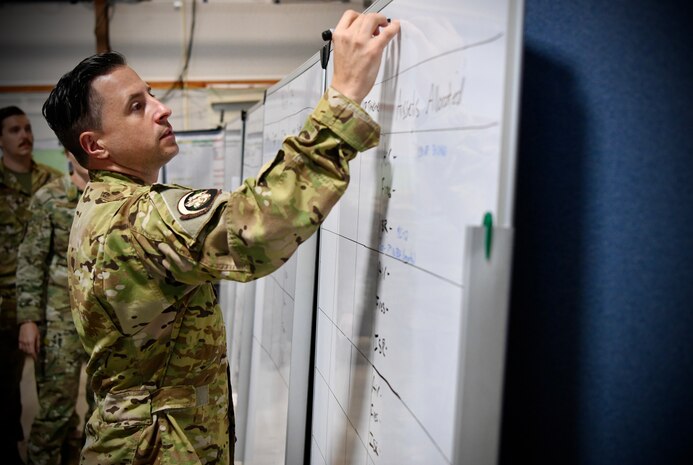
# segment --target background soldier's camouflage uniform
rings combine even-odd
[[[2,199],[0,203],[0,297],[2,303],[0,311],[0,329],[9,329],[16,328],[16,280],[17,254],[18,248],[25,234],[30,215],[28,208],[32,196],[36,191],[50,180],[60,177],[62,173],[48,166],[32,162],[32,192],[25,191],[17,180],[13,173],[5,169],[3,163],[0,161],[0,195]]]
[[[29,217],[28,208],[31,197],[37,190],[47,182],[62,175],[59,171],[44,165],[32,162],[31,192],[25,190],[13,173],[5,169],[3,162],[0,159],[0,397],[4,402],[3,412],[0,416],[0,429],[6,436],[1,443],[9,443],[23,439],[20,420],[21,410],[19,384],[21,378],[24,356],[18,347],[18,330],[16,318],[16,272],[18,247],[24,236]],[[0,453],[4,454],[12,452],[3,450]]]
[[[79,340],[72,317],[67,284],[67,251],[69,234],[80,193],[71,180],[69,174],[48,183],[36,192],[29,207],[31,217],[24,240],[19,248],[17,271],[17,322],[35,321],[41,330],[41,351],[35,365],[39,410],[31,429],[28,446],[29,464],[59,464],[63,444],[67,442],[79,419],[75,411],[82,363],[89,359]],[[93,408],[93,396],[88,389],[87,399]]]
[[[212,283],[220,279],[247,281],[267,275],[285,263],[298,246],[313,233],[345,190],[349,179],[348,163],[357,153],[378,144],[379,127],[356,105],[330,88],[297,137],[288,137],[274,161],[264,166],[257,179],[249,179],[234,193],[212,190],[194,191],[176,186],[146,185],[125,175],[103,171],[94,172],[78,207],[70,239],[69,274],[73,312],[80,336],[91,356],[88,368],[99,403],[87,426],[87,441],[81,462],[105,464],[138,463],[187,464],[229,464],[234,445],[228,441],[233,432],[228,389],[225,331]]]

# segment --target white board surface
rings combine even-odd
[[[510,227],[517,99],[520,3],[507,0],[432,0],[427,2],[398,0],[376,3],[372,8],[401,21],[401,34],[387,48],[376,84],[362,105],[382,127],[380,146],[360,155],[351,164],[351,186],[322,226],[319,250],[318,311],[311,447],[311,464],[447,464],[455,461],[455,445],[463,433],[456,428],[462,407],[458,385],[465,367],[461,351],[465,293],[475,291],[464,287],[467,226],[480,226],[486,213],[491,213],[496,223]],[[498,435],[498,419],[490,418],[478,424],[492,435]],[[494,454],[466,454],[491,458]]]
[[[305,419],[308,384],[311,328],[315,274],[315,240],[305,242],[286,264],[272,274],[258,281],[257,288],[253,337],[251,378],[250,383],[251,395],[248,411],[248,439],[245,447],[244,464],[302,463],[303,445],[305,441]],[[284,139],[290,135],[297,135],[321,97],[322,72],[316,56],[267,91],[264,107],[263,144],[263,164],[271,162],[279,150]]]
[[[234,363],[238,364],[238,379],[234,388],[236,432],[237,439],[234,459],[242,461],[245,455],[245,447],[248,440],[248,408],[251,396],[250,388],[253,341],[254,314],[256,302],[256,281],[248,283],[236,283],[235,298],[234,322],[231,334],[231,348],[232,352],[230,369],[233,378],[235,369]],[[264,116],[264,104],[259,102],[248,110],[243,129],[243,152],[241,178],[255,177],[261,168]]]
[[[232,386],[237,388],[240,365],[240,329],[242,325],[242,312],[236,312],[236,296],[237,282],[222,280],[219,284],[219,301],[225,321],[227,340],[227,352]],[[239,118],[226,124],[224,128],[224,181],[223,190],[232,191],[239,187],[241,175],[243,156],[243,120]],[[236,399],[236,392],[232,392],[234,399]]]

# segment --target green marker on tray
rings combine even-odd
[[[493,220],[492,215],[489,211],[484,215],[483,224],[486,229],[485,251],[486,259],[489,260],[490,258],[492,244],[493,226]]]

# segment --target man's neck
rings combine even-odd
[[[96,160],[92,159],[89,163],[89,170],[102,170],[120,173],[130,176],[134,176],[148,184],[154,184],[158,178],[158,172],[138,171],[128,168],[108,160]]]
[[[88,178],[88,174],[87,172],[86,177],[87,178],[80,176],[80,174],[75,171],[73,171],[70,176],[71,181],[78,187],[78,189],[83,191],[85,187],[89,180]]]
[[[5,168],[15,173],[27,173],[31,171],[32,165],[32,157],[23,157],[19,158],[13,157],[8,157],[5,153],[2,158],[2,162]]]

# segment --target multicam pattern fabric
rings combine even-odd
[[[72,318],[67,282],[67,251],[69,234],[80,193],[70,179],[69,174],[48,183],[36,192],[29,206],[31,215],[26,234],[19,248],[17,271],[17,322],[34,321],[40,328],[42,337],[40,354],[35,364],[39,409],[31,428],[28,446],[29,464],[59,464],[61,447],[75,426],[76,415],[75,410],[82,364],[88,359],[77,334]],[[93,397],[88,394],[87,399],[93,401]]]
[[[17,268],[18,322],[29,321],[44,323],[48,312],[55,313],[60,317],[59,311],[64,311],[69,320],[71,319],[67,281],[67,254],[69,234],[80,193],[67,174],[48,183],[36,192],[32,199],[28,210],[30,218],[24,239],[18,249]]]
[[[287,138],[274,160],[263,167],[257,178],[248,179],[235,192],[197,191],[170,185],[147,185],[122,174],[95,171],[78,207],[70,239],[68,258],[73,315],[83,344],[91,355],[88,368],[99,405],[87,424],[87,442],[82,453],[82,463],[119,464],[228,464],[233,453],[233,429],[228,390],[225,330],[212,283],[222,279],[248,281],[270,274],[288,260],[298,246],[316,230],[347,187],[349,176],[348,163],[359,152],[378,144],[379,128],[358,106],[330,88],[297,136]]]
[[[18,248],[24,236],[29,218],[28,207],[32,196],[36,191],[50,180],[60,177],[62,173],[48,166],[32,162],[32,183],[31,192],[26,191],[21,185],[13,173],[5,168],[1,159],[0,162],[0,213],[0,329],[16,328],[16,281],[17,255]]]

